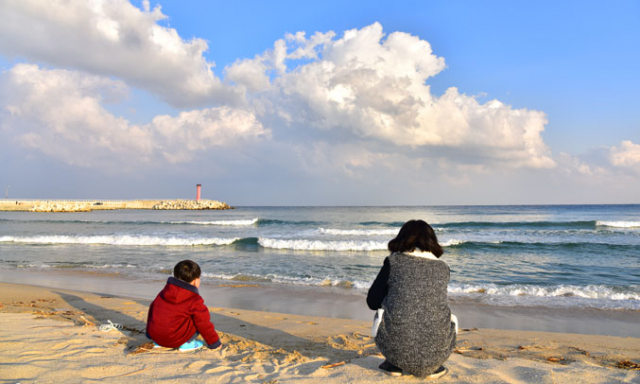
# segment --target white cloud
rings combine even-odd
[[[394,167],[393,155],[371,151],[364,146],[357,143],[331,143],[320,141],[310,143],[301,143],[294,146],[292,153],[295,157],[296,166],[301,168],[305,174],[310,174],[323,176],[345,176],[349,178],[361,179],[365,173],[372,172],[380,172],[381,168]]]
[[[640,169],[640,144],[634,144],[631,140],[622,141],[619,147],[612,147],[610,150],[610,160],[613,165],[619,167],[635,168]]]
[[[144,2],[142,10],[123,0],[97,1],[73,0],[64,1],[16,0],[0,1],[2,20],[0,27],[0,52],[9,56],[17,56],[69,68],[77,68],[99,75],[116,76],[131,84],[155,93],[173,105],[180,106],[203,105],[208,102],[238,102],[239,94],[230,87],[224,85],[211,69],[214,64],[206,61],[203,54],[208,48],[206,41],[198,38],[183,40],[175,29],[160,26],[158,22],[165,18],[159,7],[149,11],[149,2]]]
[[[586,176],[593,176],[597,174],[603,174],[607,172],[601,167],[595,167],[584,161],[567,153],[562,152],[559,155],[558,161],[561,167],[560,168],[561,171],[567,174],[576,174]]]
[[[473,97],[462,94],[455,88],[450,88],[441,96],[432,95],[426,81],[445,69],[444,59],[433,54],[429,43],[407,33],[395,32],[386,37],[378,22],[362,29],[346,31],[341,38],[333,40],[334,33],[316,34],[307,40],[302,32],[274,43],[274,49],[252,59],[241,61],[226,69],[234,81],[265,92],[253,96],[255,105],[259,105],[264,111],[280,118],[280,123],[304,129],[315,128],[321,131],[346,132],[356,140],[365,139],[424,151],[430,148],[461,150],[478,161],[491,161],[514,167],[550,168],[556,166],[541,135],[547,120],[543,112],[512,108],[496,100],[481,104]],[[274,73],[270,89],[265,84],[270,70]],[[238,73],[251,73],[251,80],[244,80]],[[291,64],[291,68],[284,70],[282,66]],[[342,140],[344,134],[337,134]]]
[[[234,146],[247,140],[254,140],[267,139],[271,137],[270,131],[266,130],[251,112],[227,107],[221,107],[183,112],[176,117],[164,115],[155,117],[150,126],[155,131],[162,137],[163,146],[160,150],[168,161],[173,163],[180,162],[188,162],[192,160],[195,152],[217,147]]]
[[[187,162],[191,160],[194,153],[222,147],[229,147],[270,137],[270,132],[264,129],[251,112],[227,107],[220,107],[182,112],[178,117],[158,116],[148,125],[136,125],[110,113],[102,104],[107,100],[113,101],[126,96],[128,89],[123,82],[66,70],[43,70],[34,65],[20,64],[3,74],[2,117],[2,136],[5,143],[13,142],[77,166],[132,166],[148,163],[162,158],[171,163]]]
[[[126,120],[114,116],[102,107],[101,100],[106,96],[112,98],[122,97],[128,92],[124,83],[94,76],[86,76],[74,71],[59,70],[47,71],[40,70],[36,65],[20,64],[3,75],[4,103],[8,112],[3,120],[3,125],[10,140],[29,148],[34,148],[52,157],[64,160],[73,165],[90,166],[112,157],[113,152],[129,158],[147,158],[154,151],[151,133],[143,127],[131,126]]]
[[[261,60],[257,61],[249,60],[240,60],[226,70],[226,75],[228,79],[245,88],[251,93],[264,91],[270,88],[270,80],[266,72],[268,68]]]
[[[337,39],[335,32],[316,33],[308,37],[304,32],[289,34],[274,43],[274,48],[252,58],[239,60],[225,69],[225,81],[215,76],[203,55],[208,45],[203,39],[182,40],[177,31],[157,24],[165,17],[159,7],[151,10],[147,1],[139,9],[125,0],[48,2],[10,0],[0,3],[5,22],[0,25],[0,40],[0,52],[90,72],[94,76],[71,70],[42,70],[32,65],[18,65],[5,76],[10,80],[4,122],[21,144],[76,165],[92,166],[116,157],[145,163],[160,158],[172,163],[192,161],[193,153],[246,141],[256,142],[273,136],[284,146],[310,145],[316,154],[339,142],[346,150],[329,160],[329,168],[355,178],[361,170],[388,162],[437,161],[453,164],[451,169],[484,169],[488,166],[547,168],[556,166],[541,135],[547,122],[544,112],[513,108],[496,100],[483,103],[450,87],[443,95],[433,95],[427,81],[445,69],[444,59],[435,55],[427,41],[400,31],[385,35],[379,23],[347,31]],[[222,106],[181,112],[178,116],[157,116],[147,125],[136,125],[109,112],[102,104],[125,98],[129,85],[148,89],[174,105],[230,105],[245,96],[248,102],[241,108]]]

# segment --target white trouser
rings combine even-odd
[[[458,323],[458,319],[456,315],[452,314],[451,315],[451,323],[452,321],[455,325],[455,331],[457,335],[458,333],[459,328]]]

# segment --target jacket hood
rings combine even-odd
[[[181,280],[177,279],[173,277],[168,277],[167,284],[160,294],[163,299],[171,303],[180,303],[190,299],[199,294],[198,288],[192,285]]]

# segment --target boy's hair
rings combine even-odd
[[[176,264],[174,268],[174,277],[185,282],[190,283],[201,276],[201,270],[198,264],[193,261],[189,260],[183,260]]]

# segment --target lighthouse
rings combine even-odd
[[[199,202],[201,199],[201,184],[197,184],[197,191],[196,198],[196,202]]]

